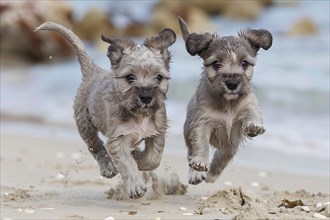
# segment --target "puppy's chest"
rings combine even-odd
[[[213,134],[213,138],[218,139],[230,139],[237,137],[237,135],[239,136],[241,126],[240,117],[238,113],[234,111],[221,112],[219,111],[214,110],[210,110],[206,112],[207,122],[208,120],[210,127],[211,125],[211,130]]]
[[[209,109],[207,109],[204,114],[204,116],[205,120],[209,122],[214,129],[221,128],[227,128],[227,130],[231,130],[231,128],[233,125],[233,124],[237,123],[238,118],[236,112],[232,111],[223,112],[215,110]]]
[[[158,135],[159,133],[158,129],[156,128],[155,124],[150,118],[146,117],[144,118],[139,120],[133,119],[127,120],[129,121],[124,122],[117,127],[116,132],[117,136],[124,136],[125,138],[129,138],[131,143],[134,145],[146,138]]]

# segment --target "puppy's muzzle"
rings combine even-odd
[[[225,86],[226,85],[228,89],[233,91],[233,90],[237,89],[238,85],[239,85],[239,81],[231,79],[230,80],[226,80],[225,82]]]
[[[140,90],[139,97],[142,103],[147,104],[151,102],[153,98],[152,95],[152,93],[151,92],[146,90],[142,90],[141,92]]]

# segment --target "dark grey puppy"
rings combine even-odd
[[[252,137],[263,134],[265,130],[263,126],[262,114],[259,109],[256,97],[250,82],[252,75],[258,50],[262,48],[266,50],[270,48],[272,44],[272,35],[266,30],[261,29],[259,30],[248,29],[241,31],[237,37],[233,36],[220,37],[215,34],[206,33],[202,34],[190,33],[186,23],[179,17],[180,26],[187,50],[192,56],[198,55],[204,60],[204,69],[197,89],[190,101],[187,110],[187,117],[184,126],[184,135],[188,151],[188,160],[190,168],[189,173],[189,183],[194,184],[198,184],[204,180],[207,182],[214,182],[219,176],[228,163],[233,157],[237,151],[239,146],[245,137]],[[211,164],[209,166],[209,144],[216,148]]]
[[[151,171],[158,167],[160,163],[165,143],[165,133],[168,126],[165,106],[166,94],[168,89],[170,54],[168,49],[176,40],[176,34],[170,29],[163,29],[158,36],[146,38],[143,45],[139,45],[130,40],[124,39],[113,39],[102,36],[102,40],[110,44],[107,54],[112,65],[111,70],[105,70],[97,66],[87,54],[83,44],[73,32],[58,24],[47,21],[36,30],[53,30],[61,34],[74,48],[81,66],[82,80],[74,102],[74,112],[76,124],[82,138],[86,143],[90,152],[99,164],[101,175],[110,178],[116,175],[118,171],[121,175],[130,198],[138,198],[144,195],[147,189],[145,179],[142,171]],[[106,145],[98,136],[99,131],[107,138]],[[144,139],[145,145],[144,150],[139,150],[138,146]]]

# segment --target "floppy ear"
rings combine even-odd
[[[262,49],[267,50],[272,46],[272,36],[270,32],[264,29],[257,29],[259,30],[251,29],[246,29],[242,31],[239,34],[240,37],[247,40],[254,50],[256,54],[260,48],[264,48]]]
[[[126,48],[132,47],[136,44],[133,41],[125,39],[124,40],[120,39],[114,39],[106,37],[103,35],[101,35],[101,39],[105,42],[109,43],[111,45],[108,47],[107,56],[109,57],[112,67],[115,69],[119,67],[120,61],[123,55],[124,55],[123,50]]]
[[[169,69],[169,65],[171,57],[171,55],[169,51],[168,52],[168,47],[170,47],[176,40],[176,35],[174,31],[168,28],[165,28],[156,36],[146,38],[144,42],[144,45],[149,48],[153,48],[159,50],[163,57],[163,59],[168,69]]]
[[[182,35],[185,42],[186,48],[189,54],[191,54],[193,56],[197,55],[195,54],[201,55],[201,52],[208,47],[211,42],[213,39],[213,35],[209,33],[200,34],[194,33],[190,33],[189,29],[185,21],[180,17],[179,18],[179,22]]]

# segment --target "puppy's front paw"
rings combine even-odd
[[[205,180],[206,176],[206,173],[204,172],[199,172],[195,171],[192,167],[191,169],[190,167],[188,175],[188,180],[189,184],[196,185],[200,183]]]
[[[257,123],[253,122],[249,122],[251,123],[248,123],[244,126],[243,127],[244,132],[247,136],[251,137],[255,137],[255,136],[263,134],[265,131],[264,126],[263,128],[262,124]]]
[[[193,157],[189,162],[189,166],[195,170],[201,172],[207,172],[209,169],[209,165],[208,161],[207,161],[201,157],[196,156],[198,157]]]
[[[127,191],[130,198],[136,199],[140,198],[145,194],[147,190],[147,186],[146,185],[143,181],[141,178],[141,180],[137,179],[130,178],[127,182],[126,187],[127,185]]]
[[[100,173],[103,177],[107,178],[111,178],[115,176],[118,172],[112,160],[109,155],[106,154],[104,157],[100,158],[99,157],[97,162],[98,162],[100,169]]]

